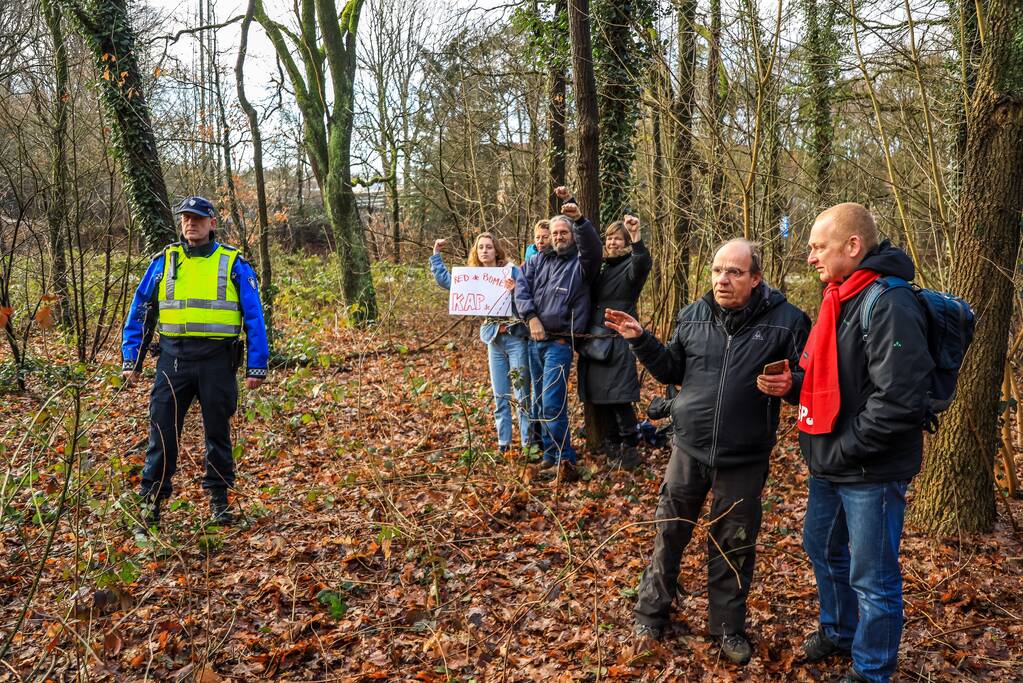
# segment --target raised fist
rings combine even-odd
[[[437,239],[434,243],[433,250],[433,254],[439,254],[441,250],[448,240],[444,239]]]
[[[624,226],[629,233],[633,242],[638,241],[640,230],[640,220],[635,216],[626,214],[623,221]]]
[[[558,186],[555,190],[555,194],[560,200],[564,201],[570,198],[571,194],[568,189],[564,186]]]
[[[562,214],[574,221],[579,219],[582,214],[577,204],[573,203],[567,203],[562,206]]]

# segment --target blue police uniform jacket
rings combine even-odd
[[[146,347],[156,325],[158,314],[156,295],[164,274],[165,262],[165,252],[161,251],[151,262],[134,294],[122,336],[122,367],[126,370],[140,370],[144,362]],[[240,254],[235,261],[230,276],[238,292],[247,343],[247,377],[266,378],[269,354],[265,322],[258,287],[258,279],[251,265]],[[206,340],[202,338],[171,339],[161,337],[161,350],[172,344],[193,346],[211,342],[223,349],[224,340]],[[193,252],[198,257],[206,256],[216,250],[218,243],[212,241],[207,245],[192,247],[185,246],[186,252]]]

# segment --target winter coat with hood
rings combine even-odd
[[[927,408],[926,388],[934,365],[929,351],[925,315],[913,292],[903,287],[887,289],[875,302],[869,323],[869,334],[864,336],[860,310],[869,287],[841,305],[837,323],[837,351],[839,375],[840,408],[831,433],[815,435],[800,433],[800,446],[811,475],[837,483],[885,482],[907,480],[919,472],[922,458],[924,420]],[[883,277],[891,275],[910,281],[915,275],[914,263],[906,253],[885,241],[869,252],[857,268],[874,270]]]
[[[597,404],[619,404],[640,401],[640,386],[636,369],[636,360],[625,338],[603,327],[605,311],[609,308],[623,311],[638,318],[636,303],[652,267],[652,259],[644,243],[639,241],[633,244],[631,253],[604,259],[602,268],[593,287],[594,312],[589,332],[611,336],[612,345],[608,358],[604,361],[593,361],[580,354],[577,373],[579,395],[582,400]]]
[[[810,321],[806,314],[788,302],[783,294],[763,282],[755,288],[746,306],[736,310],[723,309],[714,301],[712,291],[679,312],[677,327],[666,348],[649,332],[630,342],[636,356],[660,383],[681,385],[681,389],[670,405],[675,443],[681,451],[708,466],[724,468],[754,464],[768,459],[775,443],[780,411],[780,399],[763,394],[756,386],[756,378],[768,363],[788,358],[794,381],[793,389],[783,398],[791,403],[796,403],[803,373],[797,364],[809,333]]]

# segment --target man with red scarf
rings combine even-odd
[[[886,241],[879,244],[876,225],[868,209],[856,203],[843,203],[828,209],[818,216],[810,232],[808,261],[826,285],[820,311],[799,363],[803,369],[798,422],[801,449],[809,469],[809,496],[804,527],[804,547],[812,562],[817,584],[820,611],[819,626],[804,642],[805,659],[815,663],[835,654],[853,659],[842,681],[887,682],[895,671],[903,620],[902,583],[899,558],[907,485],[921,467],[927,380],[934,366],[928,348],[925,316],[911,289],[890,287],[874,303],[867,336],[863,332],[861,310],[866,290],[880,277],[893,276],[912,281],[916,268],[907,254]]]

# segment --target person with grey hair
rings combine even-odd
[[[576,454],[570,443],[567,386],[573,359],[573,349],[577,336],[586,333],[591,312],[590,290],[595,277],[599,274],[602,257],[602,245],[596,230],[573,201],[562,204],[562,214],[550,219],[551,248],[532,256],[518,273],[515,289],[515,303],[519,313],[528,323],[530,332],[529,355],[534,400],[539,400],[539,417],[542,429],[543,457],[539,479],[577,480]],[[562,202],[570,198],[568,191],[560,186],[556,191]]]
[[[761,495],[776,437],[782,399],[794,404],[799,398],[793,376],[801,373],[798,362],[810,328],[809,317],[764,282],[756,244],[736,238],[719,247],[712,262],[712,290],[682,310],[672,339],[664,346],[633,317],[619,310],[605,310],[605,326],[627,338],[636,356],[660,383],[682,386],[670,407],[674,430],[673,447],[656,508],[657,532],[653,554],[641,580],[634,610],[638,640],[660,639],[669,621],[671,606],[677,590],[681,559],[708,494],[713,491],[707,552],[709,633],[720,639],[722,655],[739,666],[749,662],[753,651],[745,630],[746,601],[754,573],[756,543],[761,523]]]

